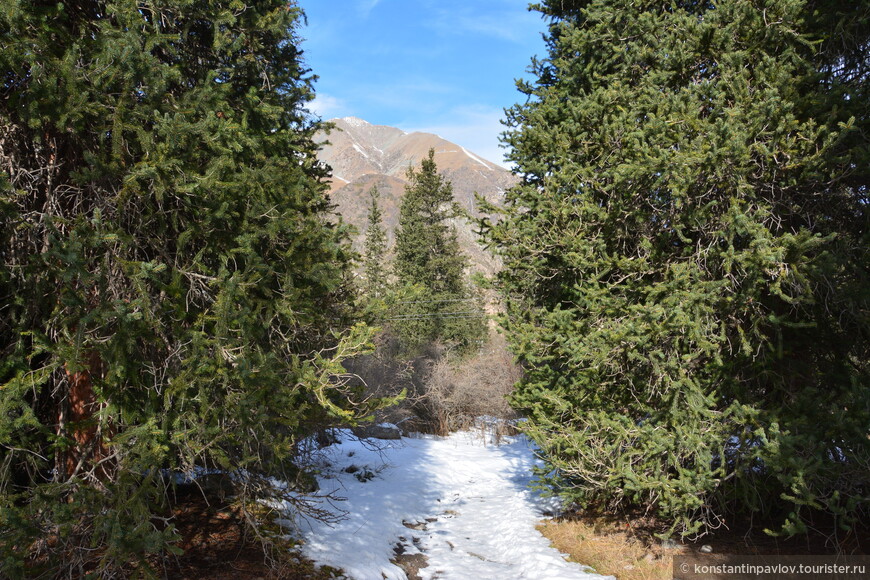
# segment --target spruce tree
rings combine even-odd
[[[367,216],[367,227],[365,235],[363,272],[364,284],[364,293],[370,299],[383,299],[387,285],[387,269],[386,264],[387,238],[383,223],[382,212],[378,202],[380,195],[375,185],[369,192],[369,208]]]
[[[438,340],[465,348],[484,335],[484,326],[481,321],[482,311],[476,302],[466,280],[465,271],[467,259],[460,249],[455,228],[449,222],[463,214],[453,198],[452,184],[438,173],[434,158],[435,150],[430,148],[427,157],[422,159],[420,170],[409,167],[407,174],[408,183],[400,207],[399,227],[396,232],[395,260],[394,264],[399,291],[392,298],[396,302],[398,318],[395,322],[407,346],[413,349],[429,341]]]
[[[399,226],[396,232],[396,254],[395,269],[400,282],[406,284],[420,283],[434,294],[461,294],[464,289],[464,269],[468,261],[460,251],[456,231],[448,221],[462,214],[453,198],[452,184],[438,174],[434,156],[434,149],[430,149],[427,158],[422,159],[420,171],[409,168],[407,174],[408,181],[400,208]]]
[[[325,422],[352,419],[360,411],[336,377],[344,372],[339,363],[366,342],[360,332],[336,341],[347,330],[348,246],[345,231],[327,219],[331,209],[312,137],[317,128],[304,107],[312,97],[311,78],[303,64],[296,34],[301,11],[284,0],[190,2],[178,1],[79,0],[63,2],[3,0],[0,12],[2,87],[0,103],[0,508],[0,576],[29,576],[30,549],[49,550],[42,560],[58,574],[113,573],[130,561],[168,551],[177,537],[171,522],[160,520],[172,474],[210,468],[232,473],[243,500],[279,493],[269,478],[292,480],[298,472],[299,443]]]
[[[554,484],[570,499],[584,505],[652,507],[683,533],[705,532],[736,516],[764,514],[778,519],[784,532],[798,532],[814,513],[826,512],[846,526],[866,514],[870,476],[870,311],[868,183],[867,47],[870,40],[870,3],[804,0],[689,2],[547,0],[535,6],[549,21],[548,54],[533,64],[536,81],[518,84],[527,101],[508,110],[510,156],[523,182],[508,192],[503,221],[488,225],[488,239],[497,246],[506,266],[498,279],[507,304],[506,330],[527,373],[512,400],[529,418],[527,428],[546,456]]]

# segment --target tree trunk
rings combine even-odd
[[[67,364],[67,377],[69,385],[66,401],[62,403],[58,429],[59,435],[69,437],[74,441],[74,445],[66,451],[63,460],[65,474],[68,479],[78,475],[94,477],[100,481],[107,480],[112,470],[109,451],[103,440],[103,434],[98,415],[100,406],[94,390],[94,379],[102,377],[104,371],[102,362],[97,352],[90,352],[86,358],[86,366],[84,370],[70,371]]]

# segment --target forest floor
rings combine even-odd
[[[312,561],[305,558],[293,543],[266,546],[250,531],[239,508],[231,498],[206,497],[191,485],[191,489],[179,496],[173,510],[174,523],[182,539],[179,547],[184,550],[183,554],[152,565],[164,578],[178,580],[321,580],[339,577],[335,572],[326,568],[318,568]]]

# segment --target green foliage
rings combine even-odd
[[[464,350],[484,337],[483,311],[478,299],[471,290],[465,276],[467,260],[460,250],[455,229],[448,221],[461,215],[461,210],[453,199],[452,184],[438,174],[434,156],[434,149],[430,149],[428,156],[422,160],[420,170],[408,169],[408,181],[400,208],[399,226],[396,232],[395,265],[397,288],[387,301],[391,324],[398,332],[406,349],[412,351],[426,343],[437,340]]]
[[[367,219],[368,223],[365,235],[363,266],[363,292],[368,299],[379,299],[384,297],[387,289],[387,266],[386,262],[387,240],[386,232],[383,225],[383,215],[378,202],[380,195],[376,186],[369,191],[370,201]]]
[[[475,296],[470,290],[465,294],[459,295],[446,293],[436,294],[422,284],[407,284],[398,287],[388,294],[383,303],[383,317],[388,327],[398,335],[401,350],[407,355],[415,355],[432,342],[439,342],[446,350],[458,349],[459,353],[464,353],[475,347],[486,338],[486,330],[481,296]]]
[[[421,161],[421,168],[418,172],[409,167],[407,174],[408,181],[400,208],[399,228],[396,233],[396,252],[395,271],[401,284],[419,283],[434,293],[460,294],[465,290],[463,273],[467,260],[460,250],[455,230],[448,222],[462,213],[453,198],[452,184],[438,174],[434,156],[434,149],[430,149],[428,156]]]
[[[533,64],[537,81],[518,85],[529,101],[509,109],[507,137],[522,183],[508,192],[503,219],[486,230],[506,263],[499,282],[509,310],[503,323],[527,373],[513,398],[515,406],[529,417],[528,430],[546,453],[553,480],[567,497],[580,503],[650,505],[686,535],[721,526],[727,516],[761,513],[786,522],[782,530],[795,532],[812,511],[827,511],[845,525],[865,516],[870,496],[870,316],[867,111],[869,3],[734,0],[666,3],[546,1],[536,7],[550,19],[547,57]]]
[[[188,0],[39,2],[2,0],[0,13],[2,85],[0,104],[0,436],[0,560],[4,575],[27,575],[23,564],[34,549],[54,551],[47,561],[58,573],[99,570],[107,575],[144,554],[165,552],[175,533],[152,518],[163,505],[164,473],[204,467],[233,471],[242,479],[294,473],[298,443],[324,423],[353,421],[370,409],[353,401],[358,394],[340,379],[340,361],[369,347],[370,332],[365,327],[348,332],[349,249],[344,229],[327,220],[330,206],[312,138],[316,129],[304,107],[313,94],[295,33],[301,10],[283,0],[193,2]],[[84,419],[69,422],[72,384],[78,381],[92,386],[94,401]],[[80,461],[74,470],[63,464],[71,451]],[[75,437],[94,429],[89,442]]]

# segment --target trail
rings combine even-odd
[[[346,499],[327,508],[347,511],[345,519],[331,526],[317,521],[298,522],[304,538],[303,552],[316,562],[342,569],[352,580],[406,579],[407,575],[395,562],[398,552],[421,566],[417,573],[421,579],[462,580],[515,579],[544,580],[603,579],[579,564],[567,562],[534,527],[543,517],[559,508],[556,499],[544,499],[528,487],[536,460],[525,437],[508,437],[499,445],[492,444],[479,432],[461,432],[445,438],[430,436],[378,442],[379,450],[345,435],[345,440],[328,448],[319,481],[322,493],[333,493]]]

